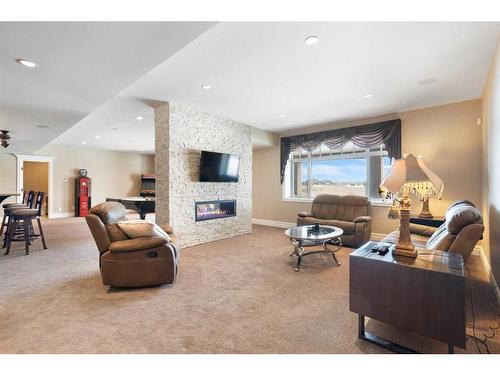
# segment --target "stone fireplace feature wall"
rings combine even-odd
[[[168,224],[172,225],[182,247],[187,247],[251,232],[252,204],[252,151],[251,128],[246,125],[210,114],[199,112],[186,106],[172,103],[164,103],[155,108],[155,122],[156,150],[155,161],[156,183],[156,223],[161,224]],[[239,155],[239,183],[198,182],[200,150],[234,154]],[[228,200],[236,199],[236,216],[206,221],[195,221],[195,201]]]

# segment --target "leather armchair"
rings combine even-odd
[[[179,255],[175,245],[175,238],[170,227],[165,231],[154,223],[142,220],[125,220],[126,207],[122,204],[117,202],[106,202],[97,205],[90,210],[90,214],[86,217],[86,221],[94,238],[100,254],[99,261],[103,284],[116,287],[139,287],[174,283],[178,268],[178,261]]]
[[[433,228],[421,225],[410,224],[411,238],[416,247],[445,251],[461,254],[466,263],[477,243],[482,237],[484,230],[483,220],[480,211],[470,201],[462,200],[452,203],[448,208],[445,215],[445,222],[438,228]],[[382,242],[397,243],[400,231],[396,230],[384,238]]]
[[[358,247],[369,241],[371,236],[371,204],[367,197],[359,196],[340,196],[324,194],[315,197],[312,204],[311,212],[299,212],[297,219],[297,225],[311,225],[316,223],[338,227],[344,230],[344,234],[340,237],[345,245],[351,247]]]

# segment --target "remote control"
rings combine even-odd
[[[378,250],[378,254],[380,255],[384,255],[388,253],[390,246],[391,245],[385,245],[381,246]]]

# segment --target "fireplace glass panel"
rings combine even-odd
[[[228,217],[236,216],[236,200],[223,200],[221,201],[213,201],[195,202],[195,221],[201,221],[217,219]]]

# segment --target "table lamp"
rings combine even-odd
[[[422,208],[420,213],[418,216],[422,218],[433,218],[433,216],[429,209],[429,198],[432,196],[441,199],[444,188],[444,184],[442,180],[433,172],[426,166],[420,154],[417,158],[417,162],[421,170],[427,177],[427,181],[420,181],[412,185],[413,192],[422,202]]]
[[[409,154],[400,159],[394,161],[387,175],[382,182],[379,188],[380,195],[385,199],[387,198],[392,199],[393,203],[389,211],[389,218],[400,218],[399,235],[399,239],[392,254],[414,257],[418,256],[410,236],[410,225],[409,227],[411,201],[409,197],[410,192],[413,192],[423,200],[424,204],[422,212],[425,215],[431,214],[428,209],[428,200],[431,195],[441,196],[444,186],[440,178],[426,167],[421,157],[416,158],[413,154]],[[398,209],[396,202],[400,204]]]

